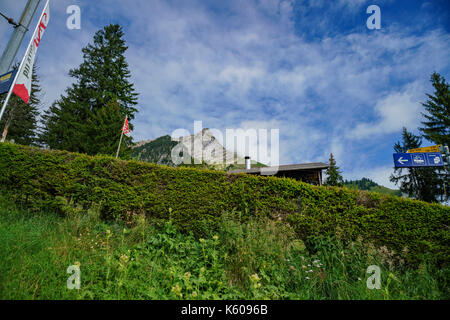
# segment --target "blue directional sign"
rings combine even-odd
[[[425,154],[427,157],[428,166],[444,166],[444,163],[443,158],[441,153],[425,153]]]
[[[2,94],[8,92],[13,81],[15,76],[16,70],[12,71],[0,76],[0,94]]]
[[[440,167],[444,166],[443,159],[441,153],[397,153],[393,155],[394,157],[394,161],[395,167],[401,168],[404,167]]]
[[[426,154],[420,153],[412,153],[411,155],[412,165],[415,166],[426,166],[427,164],[427,159],[425,155]]]
[[[395,167],[412,167],[413,165],[412,166],[411,154],[409,153],[397,153],[393,155],[394,157],[394,161]]]

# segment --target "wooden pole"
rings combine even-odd
[[[9,127],[11,123],[12,117],[12,115],[11,115],[8,120],[6,124],[2,135],[1,142],[2,143],[4,143],[6,139],[7,134],[9,129]],[[12,109],[11,112],[13,111]]]

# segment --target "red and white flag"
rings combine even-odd
[[[126,116],[124,124],[122,128],[123,135],[124,134],[128,136],[129,136],[130,132],[128,120],[128,119]]]
[[[21,64],[16,79],[13,89],[13,93],[14,93],[18,96],[27,104],[29,100],[31,94],[31,90],[32,72],[36,54],[38,48],[43,35],[47,27],[50,17],[49,0],[47,0],[46,4],[42,13],[39,21]]]

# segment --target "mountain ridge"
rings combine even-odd
[[[155,139],[143,140],[136,143],[132,148],[132,158],[142,161],[149,162],[171,166],[178,166],[172,159],[172,152],[173,148],[178,147],[181,158],[185,150],[190,158],[190,164],[182,163],[180,165],[202,165],[219,169],[236,169],[245,168],[245,159],[234,152],[227,150],[218,140],[213,134],[209,128],[204,128],[203,130],[195,134],[180,137],[176,138],[172,138],[168,135],[162,136]],[[252,167],[262,167],[266,165],[252,160]],[[201,141],[201,145],[194,146],[195,141]],[[196,163],[201,161],[201,164]]]

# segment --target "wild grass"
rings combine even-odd
[[[236,212],[224,216],[219,230],[211,230],[209,237],[197,239],[192,233],[181,233],[170,223],[153,223],[138,215],[131,224],[102,221],[95,209],[62,217],[50,212],[32,213],[18,207],[5,197],[0,197],[0,299],[444,299],[449,298],[448,284],[449,270],[423,264],[417,267],[407,266],[386,250],[360,241],[345,243],[337,239],[319,238],[307,245],[295,238],[294,233],[287,224],[264,219],[251,219],[244,223],[240,222]],[[81,272],[81,289],[69,290],[66,285],[68,277],[67,268],[74,264],[79,265]],[[365,272],[370,265],[378,265],[381,269],[381,289],[367,289],[366,280],[371,275]]]

